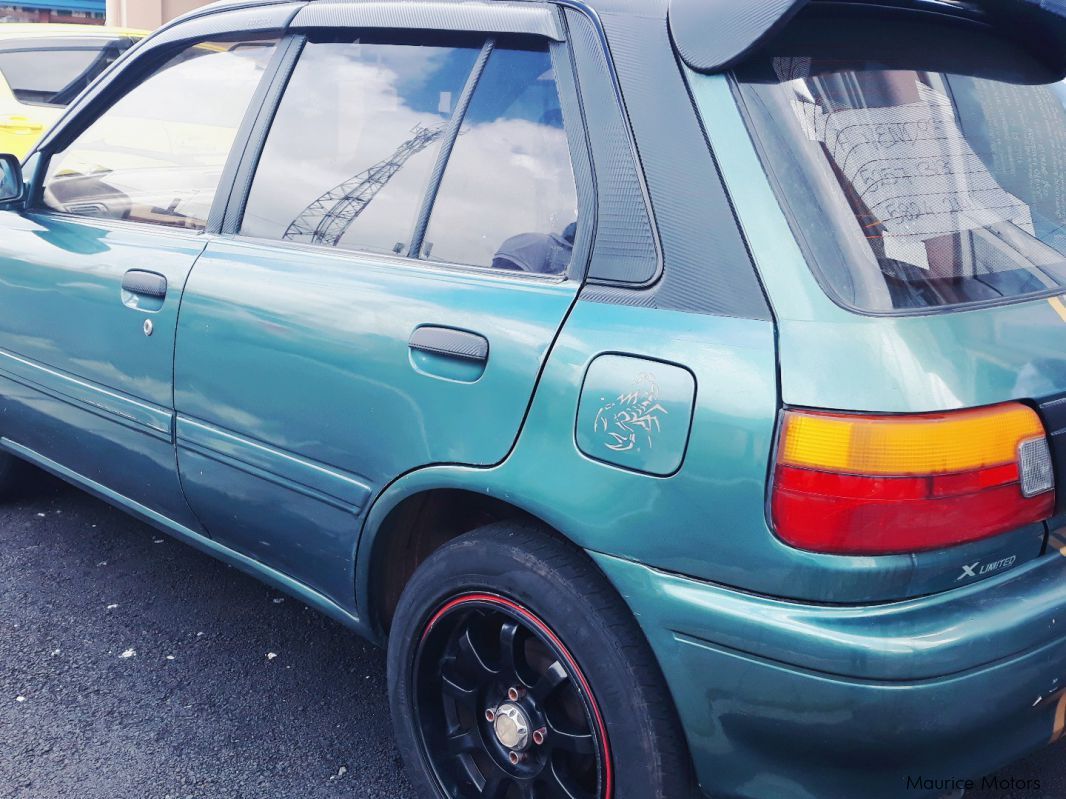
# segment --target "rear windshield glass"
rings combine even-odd
[[[132,43],[124,38],[118,40],[94,38],[45,41],[30,41],[6,44],[0,51],[0,71],[17,99],[23,103],[65,107]]]
[[[1060,76],[1032,60],[1022,50],[976,25],[921,19],[822,16],[825,12],[798,19],[784,36],[736,72],[740,91],[755,137],[782,202],[823,286],[845,304],[869,312],[900,312],[990,302],[1058,291],[1066,284],[1066,91]]]

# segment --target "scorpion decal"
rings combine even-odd
[[[607,448],[616,452],[625,452],[638,448],[638,442],[642,437],[650,449],[653,445],[653,434],[661,431],[660,417],[669,413],[659,402],[660,388],[653,374],[644,372],[637,377],[634,390],[620,395],[613,401],[601,406],[594,420],[594,432],[607,434],[604,443]]]

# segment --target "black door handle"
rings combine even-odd
[[[168,285],[166,277],[157,273],[141,270],[130,270],[123,276],[122,289],[129,293],[163,300],[166,296]]]
[[[466,331],[436,326],[421,326],[413,332],[409,340],[410,349],[422,352],[471,361],[487,362],[489,353],[489,342],[484,336]]]

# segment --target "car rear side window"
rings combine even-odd
[[[49,209],[78,215],[150,223],[192,230],[204,230],[226,160],[251,99],[273,51],[276,40],[235,39],[201,42],[178,53],[141,81],[99,117],[67,147],[51,156],[44,185],[43,204]]]
[[[741,94],[765,161],[822,285],[845,305],[871,312],[919,311],[997,301],[1063,290],[1066,285],[1066,83],[1016,46],[977,26],[863,16],[852,19],[826,11],[803,16],[771,49],[736,71]]]
[[[0,50],[0,73],[18,101],[29,104],[65,107],[133,43],[127,38],[109,39],[89,39],[33,40],[7,43]]]
[[[479,81],[443,177],[423,243],[420,257],[453,263],[540,274],[563,274],[571,258],[577,219],[577,197],[569,149],[551,57],[546,48],[522,49],[494,49]]]
[[[243,235],[379,253],[406,254],[426,188],[453,113],[482,47],[478,39],[456,46],[431,43],[393,43],[365,37],[354,41],[312,41],[306,46],[287,87],[258,166],[241,227]]]

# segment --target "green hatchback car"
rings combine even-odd
[[[442,799],[685,799],[696,794],[757,799],[941,796],[982,784],[981,776],[1063,735],[1066,724],[1066,495],[1066,338],[1066,17],[1043,0],[761,0],[224,0],[165,27],[122,56],[82,94],[26,160],[0,158],[0,489],[13,494],[35,464],[293,595],[387,647],[393,730],[419,796]]]

